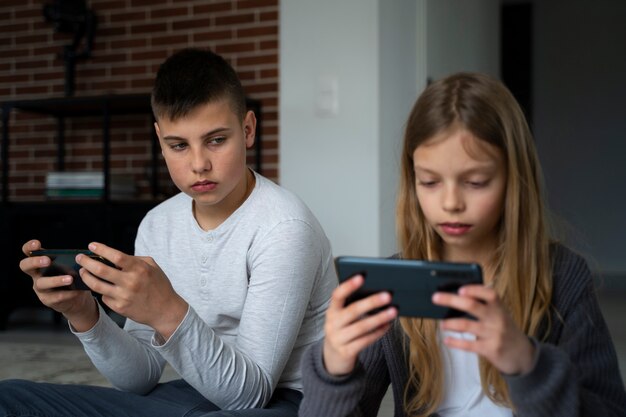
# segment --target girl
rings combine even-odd
[[[459,73],[433,83],[420,96],[410,114],[405,133],[397,219],[401,258],[480,263],[483,269],[485,285],[462,286],[458,294],[436,293],[432,302],[469,313],[477,319],[459,318],[440,321],[397,317],[397,311],[391,306],[372,316],[365,313],[390,303],[390,293],[379,293],[344,307],[346,298],[364,283],[361,276],[353,277],[335,289],[326,316],[325,339],[309,350],[303,359],[304,395],[299,416],[375,416],[390,382],[393,390],[396,416],[626,416],[626,395],[618,368],[615,351],[595,296],[591,274],[582,258],[548,238],[540,185],[540,168],[531,134],[522,112],[512,95],[499,81],[481,74]]]

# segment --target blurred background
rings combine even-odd
[[[626,151],[626,2],[619,0],[533,0],[316,0],[85,0],[3,0],[0,4],[0,101],[2,105],[2,202],[0,206],[0,253],[5,267],[0,274],[0,326],[12,329],[27,327],[29,312],[38,302],[32,298],[29,281],[17,268],[21,244],[27,239],[44,236],[47,247],[82,246],[99,237],[131,252],[135,228],[145,211],[174,192],[154,142],[148,96],[157,67],[170,53],[188,46],[210,48],[223,55],[238,71],[251,105],[262,121],[258,133],[261,145],[250,150],[249,166],[300,195],[317,215],[332,242],[335,254],[386,256],[396,251],[394,217],[398,164],[404,122],[415,99],[429,81],[460,70],[485,72],[502,79],[519,99],[531,124],[543,165],[549,205],[554,217],[556,236],[583,253],[598,278],[598,288],[617,343],[626,353],[626,337],[618,322],[626,313],[622,306],[626,290],[626,164],[622,161]],[[98,180],[94,196],[50,181],[51,172],[91,172]]]

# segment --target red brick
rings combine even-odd
[[[262,155],[262,164],[273,163],[278,163],[278,155],[274,154],[275,155],[270,155],[264,154],[266,155]]]
[[[254,93],[260,93],[276,91],[278,87],[277,83],[256,83],[245,87],[245,90],[247,94],[254,95]]]
[[[172,22],[172,27],[174,31],[186,31],[191,29],[202,28],[207,28],[211,26],[209,17],[203,18],[190,19],[179,21]]]
[[[25,61],[17,62],[16,61],[15,66],[17,70],[32,69],[41,69],[50,67],[48,61],[44,60],[39,60],[37,61]]]
[[[278,49],[278,40],[268,40],[264,41],[261,41],[259,46],[261,50],[267,50],[274,49]]]
[[[48,46],[44,46],[38,47],[33,48],[33,56],[40,57],[40,58],[44,56],[45,55],[57,55],[61,53],[62,49],[60,46],[56,45],[52,45]]]
[[[38,20],[42,18],[42,10],[40,9],[27,9],[25,10],[15,10],[14,13],[14,18],[17,19],[25,19],[32,18]],[[2,2],[5,3],[7,2]]]
[[[131,39],[127,39],[115,40],[110,41],[110,48],[114,50],[117,49],[121,49],[142,48],[148,46],[148,38],[135,37]]]
[[[247,42],[243,43],[225,44],[219,45],[215,48],[215,52],[219,54],[239,52],[248,52],[256,50],[256,46],[254,42]]]
[[[270,69],[264,69],[260,71],[260,77],[263,78],[276,78],[279,76],[279,72],[277,68],[272,68]]]
[[[272,54],[270,55],[263,55],[244,57],[237,58],[237,66],[255,65],[268,64],[278,64],[278,54]]]
[[[92,9],[96,12],[105,10],[114,10],[121,9],[125,8],[127,4],[127,0],[114,0],[110,1],[97,1],[99,2],[92,1]]]
[[[109,27],[104,27],[98,28],[98,36],[104,38],[115,36],[116,37],[123,36],[128,34],[128,28],[125,26],[111,26]]]
[[[37,81],[61,80],[64,79],[64,74],[55,72],[53,73],[48,72],[44,73],[39,73],[33,74],[33,78],[36,82]]]
[[[278,22],[279,17],[278,15],[278,11],[269,11],[267,12],[261,12],[259,15],[259,20],[262,22],[268,22],[273,21]]]
[[[131,0],[131,7],[142,6],[153,6],[159,4],[164,4],[168,2],[168,0]]]
[[[135,25],[131,26],[131,33],[134,34],[150,33],[151,34],[157,32],[162,32],[167,29],[167,25],[164,23],[148,23],[150,24],[139,25]]]
[[[22,49],[12,48],[14,49],[10,49],[4,50],[5,51],[0,50],[0,59],[4,58],[13,59],[20,57],[30,56],[28,49]]]
[[[17,85],[16,90],[17,95],[28,94],[38,94],[43,95],[48,93],[48,87],[46,86],[26,86],[22,87]]]
[[[208,4],[197,5],[193,7],[193,15],[201,14],[206,13],[213,13],[227,11],[231,11],[233,7],[233,1],[224,2]]]
[[[116,53],[106,54],[101,54],[95,55],[89,59],[96,63],[117,63],[126,61],[126,53]]]
[[[237,9],[261,8],[266,7],[278,7],[278,0],[241,0],[237,2]]]
[[[275,25],[271,25],[269,26],[259,26],[248,28],[241,29],[237,29],[237,37],[240,38],[254,37],[265,36],[273,36],[278,34],[278,27]]]
[[[110,16],[110,21],[117,24],[121,23],[134,22],[138,22],[136,21],[142,22],[146,21],[147,13],[146,11],[135,11],[131,12],[111,13]]]
[[[163,61],[170,54],[165,50],[152,50],[145,52],[136,52],[131,54],[130,61],[156,60]]]
[[[245,80],[255,80],[256,78],[256,71],[252,70],[254,71],[237,71],[237,74],[240,80],[244,81]]]
[[[131,88],[137,92],[142,92],[149,93],[151,90],[153,86],[154,82],[154,76],[149,77],[151,78],[134,79],[130,81],[130,84]]]
[[[162,47],[170,45],[181,44],[189,44],[189,36],[186,34],[173,34],[175,35],[156,36],[152,36],[150,39],[151,45],[158,47]]]
[[[44,149],[40,150],[34,150],[34,157],[37,158],[41,158],[48,157],[52,158],[57,156],[57,150],[55,149]]]
[[[99,82],[94,82],[93,85],[94,89],[103,90],[109,93],[113,93],[117,90],[124,90],[127,86],[126,81],[103,81]]]
[[[0,75],[0,83],[13,83],[24,82],[29,81],[30,78],[28,74],[22,73],[15,73],[17,74],[5,75]]]
[[[186,7],[172,7],[161,9],[151,10],[150,15],[152,19],[186,16],[189,14],[189,8],[185,6]]]
[[[255,14],[236,14],[221,16],[217,16],[215,19],[215,23],[217,26],[221,26],[237,24],[249,23],[253,23],[255,20]]]
[[[125,67],[113,67],[111,70],[111,76],[129,75],[146,74],[146,66],[129,66]]]
[[[13,23],[15,24],[10,24],[0,25],[0,33],[8,33],[21,32],[25,32],[29,30],[29,24],[27,23]]]
[[[206,41],[217,40],[229,39],[232,37],[233,31],[229,29],[223,30],[214,30],[203,32],[193,34],[193,41],[194,43]]]

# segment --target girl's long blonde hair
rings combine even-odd
[[[543,338],[546,327],[542,326],[548,318],[552,292],[552,282],[548,232],[545,219],[539,162],[531,133],[521,108],[507,88],[499,81],[485,75],[472,73],[458,73],[435,82],[426,88],[413,107],[406,126],[401,165],[401,178],[397,210],[397,231],[402,258],[440,260],[442,240],[427,223],[417,201],[413,156],[415,149],[439,133],[456,126],[466,129],[476,137],[500,149],[505,159],[507,180],[503,215],[498,227],[499,243],[489,270],[495,272],[493,286],[517,325],[529,336]],[[409,379],[405,392],[405,407],[408,414],[415,416],[428,416],[436,410],[443,398],[444,376],[435,320],[402,318],[401,324],[409,340]],[[480,357],[480,377],[483,391],[492,401],[512,408],[506,384],[498,370]]]

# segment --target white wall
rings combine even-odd
[[[474,42],[491,44],[498,36],[498,23],[489,23],[498,7],[497,0],[472,0],[471,4],[483,11],[476,12],[462,0],[454,0],[462,13],[447,13],[430,4],[444,0],[286,0],[280,2],[280,183],[301,197],[317,216],[331,241],[335,255],[349,254],[384,256],[396,251],[394,216],[399,167],[398,163],[405,121],[413,103],[425,85],[430,52],[442,50],[459,58],[434,65],[437,71],[476,70],[493,71],[498,52],[490,46],[475,46]],[[437,18],[441,25],[461,27],[469,22],[482,29],[442,40],[437,36],[427,40],[427,28],[432,7],[439,11]],[[464,55],[469,44],[479,57]]]
[[[280,2],[280,181],[283,186],[297,193],[309,206],[317,216],[330,239],[335,253],[377,254],[379,227],[377,222],[379,189],[377,144],[378,130],[378,12],[376,0],[330,0],[308,1],[288,0]],[[319,116],[316,111],[320,80],[326,78],[337,80],[337,114],[333,116]]]
[[[500,22],[500,0],[428,0],[427,40],[428,38],[427,67],[428,75],[433,81],[457,71],[470,71],[483,72],[496,77],[500,76],[499,32]]]
[[[581,0],[534,1],[534,108],[533,115],[535,136],[544,169],[550,205],[553,211],[570,226],[564,236],[588,257],[592,268],[604,273],[620,275],[626,274],[626,104],[626,2],[614,0],[599,0],[592,2]]]

